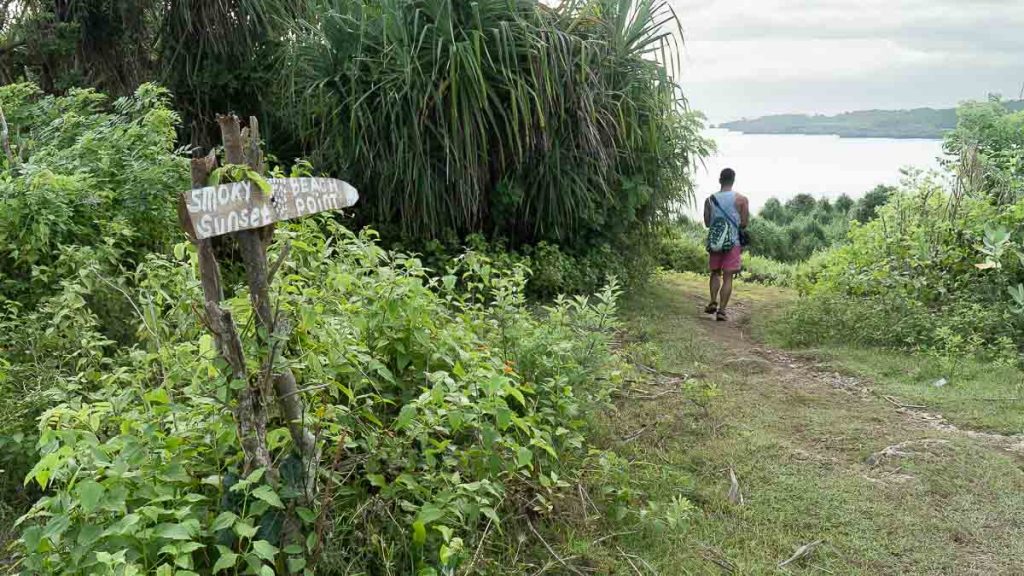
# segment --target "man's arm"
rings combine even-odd
[[[740,216],[740,228],[746,228],[749,223],[749,201],[744,195],[737,195],[736,203]]]
[[[704,207],[704,215],[703,215],[705,227],[709,227],[711,220],[711,207],[710,198],[705,200]]]

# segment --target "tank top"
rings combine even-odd
[[[739,231],[738,226],[740,222],[740,214],[736,204],[736,191],[721,191],[713,195],[719,206],[717,206],[711,201],[712,219],[713,222],[716,218],[724,218],[723,212],[729,216],[736,225],[731,227],[733,244],[739,245]]]

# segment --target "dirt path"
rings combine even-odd
[[[739,288],[729,323],[717,322],[699,312],[705,301],[703,284],[694,278],[670,277],[658,283],[632,306],[633,324],[663,351],[661,368],[694,374],[719,396],[698,411],[689,400],[623,405],[623,436],[640,421],[659,424],[644,444],[629,448],[637,459],[664,462],[654,476],[687,472],[693,475],[694,489],[688,496],[701,511],[686,537],[693,545],[688,551],[666,550],[659,563],[663,574],[737,573],[906,574],[1024,574],[1024,439],[957,429],[944,419],[873,390],[872,383],[856,375],[845,374],[811,356],[776,351],[755,341],[750,335],[750,315],[764,313],[780,295],[770,289],[747,285]],[[804,554],[779,569],[780,564],[801,550]]]
[[[786,353],[763,345],[755,340],[750,333],[751,314],[756,302],[740,301],[732,308],[730,316],[731,322],[717,322],[712,315],[699,315],[701,326],[707,338],[729,352],[730,359],[725,364],[742,367],[744,363],[765,361],[769,378],[783,385],[773,390],[783,393],[787,390],[815,391],[819,394],[828,394],[834,391],[839,391],[861,402],[876,403],[881,400],[889,404],[873,406],[878,410],[890,410],[903,417],[892,422],[896,428],[907,432],[922,433],[928,430],[939,431],[974,440],[988,447],[1006,451],[1018,456],[1024,456],[1024,436],[1010,436],[960,428],[950,423],[940,414],[929,412],[925,406],[906,403],[890,395],[875,391],[870,381],[855,375],[843,374],[830,365],[814,358]],[[696,306],[700,306],[707,301],[699,286],[694,286],[682,292]]]

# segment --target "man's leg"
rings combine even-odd
[[[721,285],[721,270],[711,270],[710,275],[710,303],[714,304],[718,302]]]
[[[731,296],[734,271],[730,270],[722,270],[723,277],[721,282],[719,310],[724,311],[727,306]]]

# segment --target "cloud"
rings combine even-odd
[[[755,115],[772,111],[826,112],[891,103],[896,107],[928,105],[949,106],[964,98],[983,98],[989,91],[1016,95],[1024,78],[1024,1],[1012,0],[671,0],[683,24],[685,39],[682,80],[694,106],[720,118]],[[802,95],[815,94],[814,100]]]

